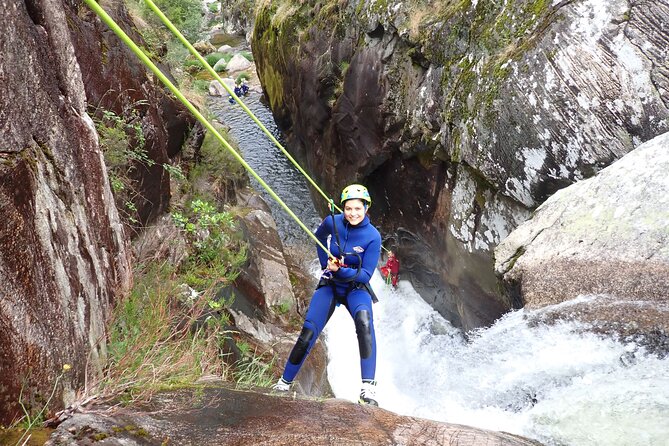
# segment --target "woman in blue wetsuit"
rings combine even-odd
[[[370,223],[367,211],[371,205],[371,199],[367,189],[363,186],[355,184],[345,188],[340,196],[344,213],[326,217],[315,232],[318,239],[325,245],[330,237],[329,249],[334,258],[328,258],[328,254],[319,246],[318,255],[323,272],[316,290],[311,300],[301,332],[290,354],[282,376],[273,388],[280,391],[288,391],[299,370],[338,304],[344,305],[354,320],[359,345],[362,385],[359,403],[378,405],[375,395],[376,343],[373,320],[372,303],[374,299],[369,283],[379,260],[381,248],[381,237],[377,229]]]

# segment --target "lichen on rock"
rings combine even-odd
[[[662,23],[669,19],[667,1],[635,4],[620,0],[603,4],[597,1],[559,2],[524,0],[503,3],[481,0],[437,3],[419,2],[356,1],[351,3],[270,1],[260,4],[253,43],[259,75],[278,123],[288,135],[292,152],[325,190],[333,194],[344,184],[354,180],[369,184],[372,195],[381,198],[370,212],[389,239],[399,240],[398,227],[413,233],[429,250],[428,258],[413,258],[420,250],[400,245],[394,247],[409,256],[405,265],[423,265],[430,271],[406,271],[423,296],[448,317],[453,301],[461,309],[484,302],[510,304],[489,283],[492,276],[492,253],[496,243],[557,190],[593,175],[635,147],[669,129],[666,36]],[[456,286],[463,278],[453,274],[453,265],[486,258],[487,267],[470,269],[471,291]],[[469,171],[477,178],[476,192],[461,195]],[[481,220],[490,222],[480,236],[468,236]],[[448,249],[450,235],[469,253],[463,259],[460,249]],[[433,274],[439,276],[438,285],[417,282]],[[494,321],[485,316],[471,322],[476,326]],[[469,197],[470,202],[449,202],[452,196]]]
[[[622,326],[634,323],[638,329],[647,333],[657,330],[669,330],[663,310],[669,287],[669,186],[666,173],[669,168],[669,132],[642,145],[600,172],[597,176],[560,190],[539,207],[534,216],[511,233],[496,249],[496,270],[508,287],[520,287],[524,304],[533,308],[556,304],[584,295],[607,296],[604,300],[592,306],[607,323],[618,323]],[[611,312],[612,308],[636,307],[635,311],[627,310]]]

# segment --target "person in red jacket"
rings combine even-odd
[[[393,287],[397,287],[397,283],[399,278],[399,270],[400,264],[394,253],[390,250],[388,253],[388,258],[386,264],[380,268],[380,272],[388,284],[392,284]]]

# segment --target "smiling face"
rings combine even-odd
[[[362,222],[365,216],[366,212],[366,207],[361,199],[350,199],[345,202],[343,210],[344,214],[344,218],[352,225],[356,225]]]

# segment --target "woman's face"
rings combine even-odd
[[[352,225],[356,225],[362,222],[365,216],[366,211],[365,206],[362,200],[358,199],[350,199],[345,202],[343,211],[345,219]]]

